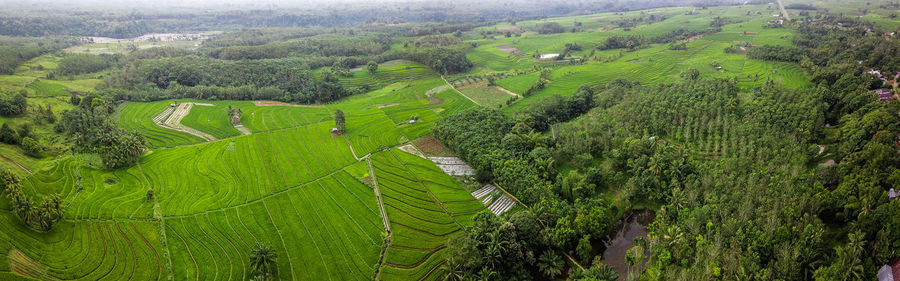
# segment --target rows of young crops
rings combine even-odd
[[[364,69],[359,71],[352,72],[353,76],[345,78],[339,77],[342,85],[353,88],[368,87],[372,89],[380,88],[393,83],[404,81],[413,81],[436,76],[436,74],[428,68],[418,63],[409,62],[400,64],[390,64],[386,66],[380,66],[377,71],[373,74]]]
[[[5,226],[4,231],[0,233],[0,241],[7,246],[2,249],[8,253],[9,262],[2,265],[0,272],[15,272],[41,280],[165,280],[165,262],[156,222],[91,220],[62,221],[49,233],[38,234],[19,223],[14,215],[4,212],[0,219]],[[0,274],[0,279],[9,280],[5,276]]]
[[[253,245],[261,243],[271,246],[278,256],[276,277],[280,280],[370,280],[377,268],[382,244],[383,225],[377,209],[374,192],[347,173],[340,171],[322,179],[241,205],[194,215],[165,218],[166,231],[173,260],[175,278],[181,280],[207,279],[218,280],[248,280],[251,273],[248,256]]]
[[[454,218],[458,216],[463,217],[478,211],[481,207],[475,199],[427,160],[419,158],[396,149],[372,155],[373,170],[391,226],[392,236],[390,245],[386,251],[379,276],[380,280],[435,280],[444,274],[439,267],[445,261],[447,253],[446,243],[454,235],[458,234],[464,225]]]

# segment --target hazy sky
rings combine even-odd
[[[437,1],[431,0],[286,0],[170,0],[53,0],[0,0],[0,6],[18,9],[24,8],[33,9],[51,9],[82,8],[87,9],[96,8],[105,9],[114,8],[118,9],[127,8],[149,8],[172,7],[212,8],[247,7],[265,8],[274,7],[309,8],[343,5],[350,3],[359,4],[376,4],[384,2],[428,2],[432,3],[446,1],[442,0]]]

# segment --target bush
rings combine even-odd
[[[4,123],[0,129],[0,142],[2,142],[8,144],[17,144],[19,139],[19,135],[7,124],[9,123]]]
[[[22,139],[22,147],[25,152],[25,154],[34,157],[40,157],[44,151],[44,147],[42,144],[30,137],[26,137]]]
[[[555,22],[548,22],[550,23],[546,23],[535,25],[535,29],[538,33],[543,34],[561,33],[565,31],[565,30],[559,23]]]

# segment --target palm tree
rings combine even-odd
[[[48,207],[46,207],[51,214],[57,221],[62,218],[63,214],[63,202],[59,194],[53,194],[49,197],[48,197],[44,203]]]
[[[864,270],[861,257],[864,255],[866,241],[864,239],[864,234],[859,231],[848,234],[849,241],[842,249],[838,249],[838,255],[840,260],[842,260],[847,270],[847,275],[845,275],[845,280],[862,280],[862,275]]]
[[[459,261],[458,260],[458,256],[450,256],[447,260],[443,265],[442,268],[446,273],[443,279],[445,281],[461,281],[466,279],[466,273],[463,269]]]
[[[37,218],[40,230],[43,231],[49,231],[52,227],[55,222],[55,218],[53,215],[53,211],[49,208],[49,204],[44,203],[37,211]]]
[[[481,271],[478,273],[475,280],[484,281],[496,280],[497,272],[496,272],[492,270],[487,267],[482,267]]]
[[[34,210],[33,204],[30,199],[20,194],[15,196],[12,201],[14,210],[17,215],[27,224],[31,222],[34,217]]]
[[[543,253],[540,257],[538,263],[539,268],[542,273],[546,275],[552,279],[561,274],[564,263],[561,257],[552,250],[548,250]]]
[[[273,269],[277,255],[268,245],[258,243],[251,249],[250,261],[253,268],[262,278],[264,280],[270,280],[274,271]]]

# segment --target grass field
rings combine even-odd
[[[483,85],[479,85],[479,86],[460,88],[460,92],[475,101],[480,105],[487,107],[497,108],[501,108],[505,106],[509,100],[515,97],[503,91],[496,87]]]

